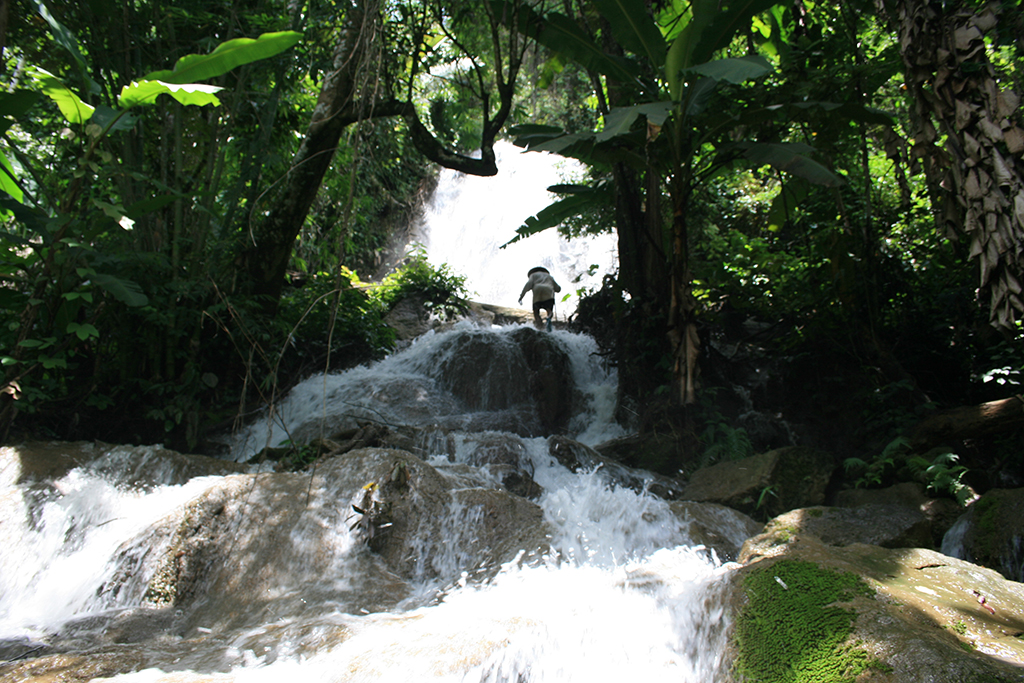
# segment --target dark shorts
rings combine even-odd
[[[545,310],[549,312],[553,311],[555,300],[554,298],[541,301],[535,301],[533,304],[533,309],[534,313],[539,313],[540,310]]]

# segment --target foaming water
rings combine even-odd
[[[36,637],[77,616],[107,609],[141,604],[141,592],[128,590],[112,595],[105,595],[102,589],[117,566],[110,560],[121,551],[121,546],[172,510],[176,509],[207,487],[210,478],[197,478],[182,486],[161,486],[147,491],[119,486],[85,468],[78,468],[56,481],[50,489],[17,488],[6,495],[3,525],[5,548],[0,557],[0,637]],[[139,576],[135,586],[141,586],[149,576]]]
[[[403,614],[374,615],[349,622],[354,634],[335,649],[304,660],[282,661],[269,666],[237,671],[237,681],[270,681],[290,677],[348,683],[426,681],[475,682],[528,681],[532,683],[620,680],[708,683],[719,669],[726,630],[720,603],[718,572],[701,559],[685,550],[670,550],[616,571],[588,566],[542,566],[504,572],[486,586],[467,587],[449,594],[442,603]]]
[[[256,421],[234,441],[232,455],[235,460],[244,461],[266,446],[280,446],[286,442],[300,443],[346,429],[352,429],[362,422],[412,426],[428,426],[447,420],[453,424],[464,414],[465,407],[439,382],[441,369],[461,362],[451,340],[460,335],[474,335],[500,341],[506,339],[518,326],[483,331],[466,321],[445,332],[431,331],[416,340],[410,347],[371,366],[312,377],[300,383],[262,419]],[[559,330],[548,334],[568,353],[574,383],[586,397],[584,409],[573,415],[569,434],[582,443],[593,445],[622,435],[624,431],[614,420],[616,388],[616,375],[597,354],[596,342],[588,336]],[[320,429],[316,434],[302,432],[302,426],[316,423]]]
[[[421,231],[430,261],[436,265],[447,264],[454,272],[467,278],[467,287],[478,301],[515,308],[529,269],[535,266],[545,266],[562,286],[564,295],[580,287],[599,288],[604,275],[613,271],[617,262],[615,238],[610,234],[566,240],[550,229],[505,247],[500,248],[516,236],[516,230],[529,218],[559,198],[546,188],[559,183],[581,182],[584,172],[576,162],[545,153],[523,152],[507,141],[494,145],[500,173],[492,178],[469,176],[453,171],[442,171],[431,203],[426,209]],[[556,304],[556,315],[560,318],[573,313],[576,305],[575,297]]]
[[[151,611],[175,626],[141,648],[147,669],[114,677],[119,681],[254,681],[309,680],[345,683],[409,681],[546,683],[627,679],[703,683],[721,680],[729,625],[724,606],[730,568],[690,538],[688,522],[659,497],[620,486],[602,467],[575,473],[555,460],[547,437],[522,437],[507,432],[448,428],[424,443],[421,459],[389,450],[327,461],[314,473],[274,473],[198,478],[174,485],[170,468],[142,453],[136,460],[111,454],[47,484],[12,484],[0,502],[9,547],[0,557],[0,641],[46,641],[64,625],[122,610],[149,618],[147,590],[178,529],[190,543],[208,543],[206,577],[190,585],[204,597],[173,613]],[[396,425],[431,426],[463,409],[437,374],[455,348],[468,341],[499,350],[517,330],[482,330],[461,325],[449,332],[433,333],[377,365],[306,381],[238,442],[236,458],[300,433],[306,423],[326,419],[334,429],[370,417]],[[373,489],[375,456],[387,467],[404,457],[417,474],[397,502],[425,512],[402,529],[402,572],[356,536],[353,509]],[[602,364],[591,339],[564,331],[543,337],[566,352],[579,399],[569,425],[576,440],[595,445],[622,432],[613,422],[615,374]],[[532,503],[501,489],[499,464],[472,465],[482,443],[515,454],[541,491]],[[484,536],[482,529],[516,506],[539,532],[488,565],[486,543],[503,544],[505,535]],[[150,481],[143,488],[125,482]]]

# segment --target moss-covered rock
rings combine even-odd
[[[742,682],[854,681],[858,683],[1001,683],[1024,680],[1024,585],[1006,580],[996,572],[925,549],[888,549],[866,544],[831,546],[796,526],[772,522],[763,533],[746,541],[738,559],[743,565],[732,579],[735,593],[731,603],[734,616],[733,678]]]
[[[695,471],[682,495],[683,499],[701,502],[714,502],[729,506],[762,520],[793,509],[824,504],[827,487],[835,467],[834,459],[827,453],[810,448],[796,447],[785,447],[739,460],[724,462]]]
[[[1024,581],[1024,489],[995,489],[988,492],[971,505],[962,523],[966,528],[962,541],[962,556],[966,559],[999,572],[1009,579],[1015,581]]]
[[[875,593],[855,574],[822,567],[807,561],[785,559],[758,567],[744,576],[743,585],[748,601],[740,614],[735,629],[736,650],[735,672],[740,678],[771,683],[837,683],[852,681],[870,665],[885,666],[850,640],[856,618],[856,612],[840,605],[860,596],[870,596]]]

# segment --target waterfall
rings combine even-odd
[[[295,389],[273,415],[237,438],[235,459],[300,433],[308,421],[328,420],[336,429],[368,417],[416,427],[425,435],[444,426],[447,437],[421,441],[420,457],[373,448],[340,464],[323,463],[316,473],[270,473],[186,478],[161,464],[151,448],[117,447],[52,479],[21,479],[16,449],[2,448],[4,488],[0,520],[8,546],[0,562],[0,650],[9,658],[26,652],[101,649],[105,638],[135,645],[145,670],[122,674],[121,681],[207,680],[206,675],[230,675],[222,680],[427,681],[585,681],[622,679],[703,683],[720,679],[728,632],[724,593],[731,568],[690,537],[690,522],[659,497],[618,484],[601,468],[573,472],[553,457],[548,436],[502,432],[509,411],[526,410],[519,404],[463,415],[466,404],[440,374],[454,351],[472,343],[499,357],[522,345],[545,344],[569,358],[566,381],[575,385],[573,414],[566,422],[570,436],[593,445],[622,433],[613,421],[615,374],[596,356],[592,339],[563,331],[547,334],[525,327],[483,330],[463,323],[448,331],[428,334],[407,349],[373,366],[313,379]],[[404,529],[401,552],[391,557],[360,540],[351,505],[368,505],[374,458],[407,463],[412,483],[400,500],[426,512]],[[516,454],[542,493],[532,501],[506,494],[499,483],[502,464],[479,463],[480,444]],[[177,577],[179,597],[191,591],[201,597],[171,609],[160,602],[161,577]],[[506,530],[493,517],[506,509],[521,516]],[[524,519],[540,530],[540,537],[519,527]],[[492,537],[483,535],[487,524],[499,524]]]
[[[0,558],[0,658],[9,660],[72,652],[101,658],[118,681],[274,681],[288,679],[331,681],[569,682],[626,679],[702,683],[723,679],[729,627],[725,605],[731,566],[693,538],[691,517],[648,491],[652,475],[601,462],[587,449],[624,434],[615,421],[616,378],[589,337],[560,330],[544,334],[528,326],[483,329],[464,321],[445,331],[432,331],[375,365],[309,378],[236,436],[223,462],[169,455],[157,447],[56,446],[64,468],[26,467],[18,447],[0,448],[0,524],[7,546]],[[431,261],[467,277],[467,286],[479,301],[514,307],[529,267],[545,265],[570,296],[555,307],[563,319],[575,308],[575,289],[596,286],[616,265],[612,236],[565,241],[552,230],[499,250],[522,223],[554,200],[546,186],[578,179],[582,171],[566,162],[499,143],[496,180],[444,172],[420,230]],[[360,433],[370,425],[391,440],[324,459],[305,472],[276,472],[266,463],[245,464],[264,448]],[[722,519],[721,537],[733,537],[732,520]]]
[[[615,237],[611,234],[567,240],[558,236],[556,229],[549,229],[503,248],[499,248],[516,236],[516,229],[559,197],[547,191],[549,186],[561,183],[582,182],[584,171],[576,162],[546,153],[524,152],[505,141],[494,145],[499,172],[494,178],[469,176],[450,170],[441,171],[437,188],[425,212],[423,224],[418,232],[433,265],[447,264],[454,273],[465,276],[473,300],[509,307],[519,307],[517,299],[531,267],[545,266],[563,288],[556,302],[556,315],[562,319],[576,309],[576,297],[570,293],[582,288],[600,289],[602,277],[615,269],[617,261]],[[568,294],[570,298],[563,302],[560,298]],[[530,305],[528,296],[523,305]]]

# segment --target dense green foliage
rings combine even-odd
[[[614,206],[623,268],[579,308],[582,323],[618,361],[624,392],[645,404],[639,428],[687,434],[680,463],[705,462],[747,453],[731,388],[745,381],[743,362],[772,367],[752,388],[760,402],[779,407],[793,420],[821,420],[824,443],[865,455],[863,467],[850,469],[852,479],[886,470],[872,485],[920,479],[935,491],[964,498],[964,463],[1021,473],[1024,462],[1007,440],[972,444],[977,451],[952,464],[934,455],[907,453],[900,466],[886,468],[885,446],[904,429],[939,408],[1000,398],[1019,384],[1021,323],[998,332],[988,325],[978,273],[966,243],[940,227],[950,180],[939,188],[918,162],[912,144],[922,105],[909,97],[896,24],[873,3],[777,5],[738,2],[731,12],[757,11],[706,64],[689,67],[694,77],[673,82],[671,51],[690,49],[684,25],[701,21],[702,4],[658,3],[650,7],[595,1],[592,14],[546,15],[537,37],[557,50],[557,36],[575,35],[574,46],[560,49],[561,55],[603,75],[597,94],[604,127],[566,128],[527,126],[516,129],[519,144],[575,157],[588,164],[594,181],[587,187],[560,188],[563,199],[522,226],[523,235],[564,223],[575,212],[589,220]],[[1022,47],[998,31],[989,54],[1000,88],[1019,83]],[[691,379],[689,346],[697,355],[701,391],[712,393],[682,412],[650,407],[685,389]],[[972,8],[947,2],[938,12],[948,21],[971,14]],[[1017,22],[1019,9],[1001,4],[1000,21]],[[752,349],[757,357],[730,358],[739,348]],[[921,11],[922,3],[903,3],[909,13]],[[1005,126],[1020,122],[1019,110]]]
[[[16,427],[68,438],[103,437],[194,446],[208,432],[256,409],[306,373],[379,357],[393,342],[381,319],[395,302],[416,292],[442,316],[458,312],[463,281],[415,253],[396,274],[393,250],[430,187],[432,170],[419,150],[425,134],[447,149],[426,155],[467,164],[470,150],[507,120],[520,144],[579,158],[588,165],[588,182],[555,188],[561,201],[526,223],[521,236],[556,226],[567,235],[616,230],[621,268],[579,304],[578,321],[619,365],[622,403],[641,417],[633,427],[680,436],[679,462],[661,463],[666,472],[748,455],[766,442],[738,423],[737,384],[800,421],[822,412],[820,430],[854,438],[844,457],[851,483],[874,486],[915,479],[951,496],[968,496],[969,469],[995,468],[1024,473],[1024,462],[1010,435],[924,454],[889,448],[901,430],[936,409],[1019,394],[1024,368],[1021,328],[994,330],[979,297],[979,265],[970,243],[941,228],[941,192],[910,145],[923,113],[910,92],[894,19],[863,0],[831,5],[744,0],[722,11],[714,1],[633,3],[593,0],[554,4],[369,2],[315,4],[235,2],[119,5],[111,0],[29,4],[11,17],[1,68],[8,87],[0,99],[0,206],[4,243],[0,253],[0,352],[4,373],[0,428]],[[316,184],[308,210],[291,216],[295,235],[278,230],[288,255],[280,282],[258,283],[259,244],[299,170],[325,155],[334,161]],[[339,112],[352,122],[325,148],[300,156],[318,133],[312,122],[343,56],[359,57]],[[1000,88],[1022,85],[1021,44],[999,30],[988,37],[986,56]],[[740,361],[773,366],[753,384]],[[944,3],[944,18],[979,9],[970,3]],[[1005,26],[1020,26],[1020,10],[999,4]],[[739,341],[758,358],[735,359]],[[361,51],[345,52],[353,36],[363,39]]]
[[[351,130],[335,152],[337,173],[328,175],[293,247],[289,270],[293,284],[276,303],[253,296],[239,258],[268,207],[269,191],[284,178],[338,35],[328,27],[345,22],[344,8],[329,5],[289,17],[284,6],[238,3],[176,5],[172,12],[148,3],[131,7],[115,26],[106,19],[121,9],[113,3],[95,2],[51,7],[32,3],[36,13],[17,14],[10,27],[4,67],[13,91],[0,99],[3,130],[4,247],[0,252],[0,302],[7,313],[0,331],[0,350],[5,376],[0,432],[17,427],[60,437],[166,441],[179,448],[196,447],[206,432],[274,397],[305,372],[367,361],[391,347],[391,332],[380,322],[389,305],[421,286],[442,315],[456,309],[462,281],[414,256],[377,294],[358,283],[355,270],[371,276],[388,267],[394,238],[410,221],[428,181],[427,165],[393,126],[370,120]],[[283,30],[314,25],[301,34]]]

